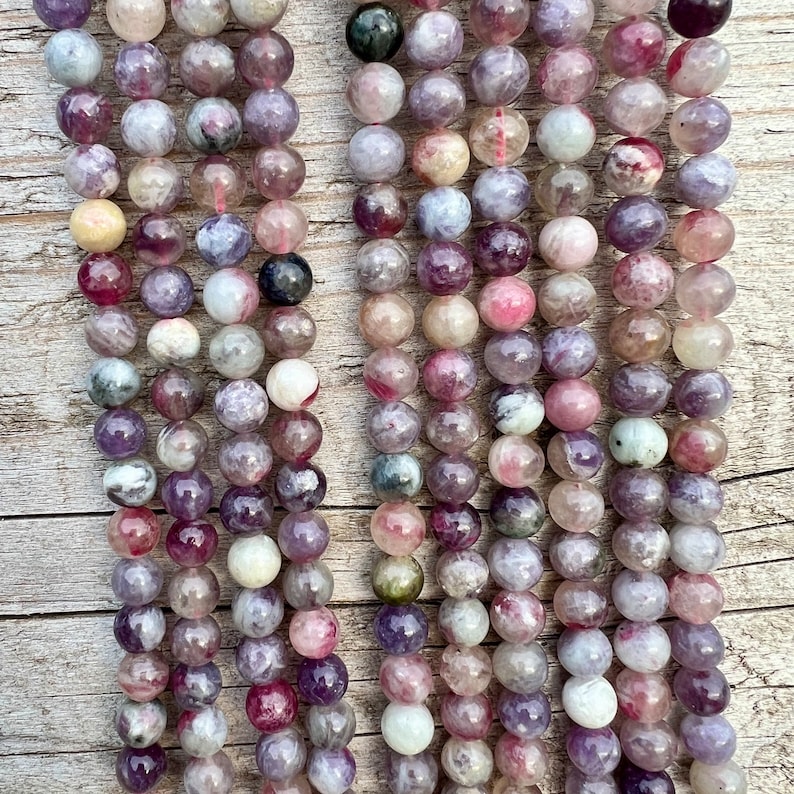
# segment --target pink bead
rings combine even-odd
[[[536,639],[542,631],[545,625],[546,617],[543,605],[534,593],[528,591],[522,592],[513,592],[502,590],[493,598],[490,609],[490,616],[492,627],[497,634],[506,642],[517,643],[529,643]]]
[[[150,509],[143,507],[123,507],[115,512],[108,521],[107,532],[108,543],[115,554],[121,557],[130,559],[140,557],[149,553],[156,547],[159,541],[161,532],[157,517]]]
[[[363,373],[364,384],[370,393],[379,400],[401,400],[412,392],[416,387],[419,377],[418,368],[413,358],[407,353],[397,348],[385,347],[376,350],[368,356],[364,364]]]
[[[295,203],[287,199],[272,201],[260,208],[255,218],[253,228],[255,237],[264,250],[276,254],[283,254],[299,250],[304,244],[308,231],[308,221],[302,209]]]
[[[596,421],[601,411],[601,401],[597,391],[588,383],[581,379],[566,379],[552,384],[547,391],[544,400],[545,411],[547,418],[552,425],[561,430],[570,432],[584,430]]]
[[[405,99],[405,86],[402,78],[397,70],[385,63],[375,62],[365,64],[357,69],[350,77],[346,90],[346,99],[348,107],[353,115],[364,124],[386,123],[399,112]]]
[[[631,719],[641,722],[655,722],[667,716],[672,704],[672,694],[669,686],[663,676],[658,673],[641,673],[626,668],[619,673],[615,682],[615,688],[621,712]]]
[[[549,761],[548,753],[544,742],[540,739],[524,739],[509,733],[505,733],[499,738],[494,749],[494,758],[496,766],[503,776],[515,785],[527,787],[537,785],[545,776]]]
[[[595,528],[604,516],[605,506],[603,497],[599,489],[590,482],[561,481],[554,486],[549,494],[547,502],[547,508],[551,517],[561,528],[571,532],[583,533]]]
[[[644,76],[660,64],[665,54],[666,42],[666,34],[659,22],[649,16],[642,15],[625,18],[611,27],[604,39],[602,52],[608,68],[616,75],[627,78]]]
[[[115,305],[123,301],[131,291],[133,283],[132,269],[125,259],[114,253],[91,253],[83,260],[78,268],[77,279],[79,289],[88,300],[99,306],[106,306]]]
[[[623,751],[627,759],[636,766],[649,771],[661,771],[670,765],[674,760],[677,753],[678,745],[676,734],[664,720],[649,724],[626,720],[623,724],[620,731],[620,740]]]
[[[675,426],[670,436],[669,455],[678,466],[686,471],[694,473],[704,473],[712,471],[723,463],[727,455],[727,440],[722,430],[714,423],[708,420],[688,419]]]
[[[554,611],[558,619],[568,628],[600,628],[606,621],[608,614],[608,600],[602,587],[596,583],[591,581],[580,582],[564,581],[556,589],[553,598]]]
[[[649,194],[664,174],[665,161],[661,149],[654,143],[644,138],[625,138],[615,143],[608,151],[602,167],[605,182],[609,189],[621,196]]]
[[[453,737],[469,741],[475,741],[485,739],[493,722],[493,711],[490,701],[487,696],[480,694],[472,696],[462,696],[451,693],[446,693],[441,700],[440,714],[445,730]]]
[[[473,696],[482,693],[487,689],[492,677],[492,667],[490,655],[481,647],[477,646],[466,648],[453,645],[448,645],[442,653],[439,668],[439,675],[452,692],[459,695]]]
[[[537,79],[541,92],[548,101],[557,104],[575,104],[587,98],[593,90],[598,78],[598,65],[596,60],[588,50],[578,45],[567,45],[553,50],[547,54],[538,68]]]
[[[296,612],[291,619],[289,629],[289,639],[295,651],[302,656],[313,659],[320,659],[330,654],[336,649],[339,638],[339,628],[337,620],[333,612],[325,606],[316,609]]]
[[[668,82],[671,89],[682,96],[693,98],[712,94],[724,83],[730,68],[730,56],[728,50],[717,40],[706,37],[686,41],[676,48],[669,57],[666,70]]]
[[[119,665],[117,678],[120,688],[130,699],[136,702],[149,702],[155,699],[166,689],[169,679],[169,666],[164,656],[159,651],[136,654],[127,653]]]
[[[680,275],[675,287],[676,299],[682,309],[700,320],[718,316],[728,309],[735,297],[736,287],[734,279],[726,269],[714,263],[702,263],[689,268]]]
[[[679,220],[673,232],[673,242],[679,254],[686,260],[697,263],[713,262],[724,257],[732,248],[735,238],[735,232],[733,224],[728,216],[714,209],[698,209],[688,213]]]
[[[662,304],[670,295],[674,287],[675,275],[669,263],[661,257],[650,252],[642,252],[623,257],[617,264],[612,275],[612,288],[615,298],[623,305],[631,308],[652,309]]]
[[[384,694],[390,701],[407,705],[417,705],[423,703],[433,691],[432,671],[429,664],[418,653],[406,656],[387,656],[381,663],[379,674],[379,681]]]
[[[668,580],[669,600],[670,611],[682,620],[692,624],[701,625],[712,621],[721,613],[724,602],[724,597],[722,589],[714,577],[709,574],[694,574],[680,571]]]
[[[370,523],[370,529],[374,543],[385,553],[391,556],[409,556],[421,546],[426,534],[426,522],[423,514],[413,503],[407,502],[383,503],[373,512]]]
[[[477,305],[481,320],[491,328],[497,331],[510,332],[518,330],[528,323],[535,311],[536,301],[532,288],[523,280],[515,276],[506,276],[491,279],[480,292]]]
[[[245,709],[249,720],[256,729],[264,733],[275,733],[288,727],[293,723],[297,716],[298,703],[297,696],[292,686],[285,679],[278,679],[268,684],[252,686],[247,693]]]
[[[528,486],[536,482],[543,472],[545,464],[545,457],[542,450],[536,442],[528,436],[505,435],[498,438],[490,447],[488,458],[488,465],[492,476],[500,484],[506,487],[519,488]]]
[[[605,121],[612,130],[620,134],[633,137],[645,137],[663,122],[667,111],[667,98],[663,90],[654,80],[643,77],[623,79],[610,89],[605,98],[603,107]]]
[[[590,222],[578,216],[567,216],[554,219],[545,224],[538,238],[538,249],[546,264],[551,268],[561,272],[569,272],[583,268],[592,262],[598,249],[598,238],[596,230]]]

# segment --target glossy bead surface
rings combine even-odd
[[[723,414],[730,406],[732,399],[732,389],[725,376],[714,370],[688,370],[679,376],[673,388],[673,399],[678,410],[690,418],[705,419],[713,419]]]
[[[696,574],[680,571],[668,579],[668,587],[670,595],[670,611],[681,619],[693,624],[700,625],[707,623],[715,619],[721,613],[724,602],[724,595],[721,587],[714,577],[709,574]]]
[[[576,432],[561,432],[554,435],[549,442],[546,453],[550,465],[555,474],[564,480],[580,482],[590,479],[598,473],[604,461],[604,454],[602,446],[598,438],[587,430]]]
[[[412,63],[424,70],[442,69],[450,65],[459,55],[462,49],[464,37],[462,25],[454,15],[446,11],[433,10],[414,17],[406,30],[404,42],[406,55]]]
[[[667,97],[657,82],[645,77],[623,79],[609,90],[604,101],[604,117],[607,124],[614,132],[631,137],[645,137],[663,122],[667,112]]]
[[[711,35],[722,27],[730,16],[732,8],[732,0],[673,0],[668,8],[667,15],[670,24],[674,31],[687,38],[697,38]]]
[[[136,258],[143,263],[154,267],[172,265],[180,259],[186,248],[186,232],[180,221],[172,215],[153,213],[142,216],[136,223],[132,233],[132,242],[135,252]]]
[[[561,105],[553,108],[544,115],[537,127],[536,140],[538,147],[547,158],[556,162],[571,163],[581,159],[589,152],[595,143],[596,131],[592,116],[584,109],[578,105]]]
[[[483,49],[477,54],[470,64],[468,76],[469,85],[475,98],[479,104],[488,107],[500,107],[511,104],[524,92],[529,81],[529,68],[526,58],[514,47],[507,45],[495,45]]]
[[[298,701],[293,688],[283,679],[279,679],[269,684],[255,685],[250,688],[246,697],[246,713],[251,724],[263,733],[272,734],[289,727],[297,715]]]
[[[628,17],[613,25],[608,31],[603,41],[602,52],[608,69],[617,76],[628,78],[644,76],[657,67],[661,62],[665,54],[666,34],[660,23],[652,17],[641,15]]]
[[[726,105],[711,97],[702,97],[689,100],[675,110],[670,118],[669,131],[671,139],[675,146],[685,153],[698,155],[714,151],[727,139],[731,128],[731,115]]]
[[[278,254],[283,254],[300,249],[304,244],[308,231],[308,222],[304,213],[299,205],[289,200],[279,200],[269,202],[259,209],[254,219],[253,226],[254,235],[262,248],[269,253]]]
[[[598,236],[596,230],[589,221],[575,216],[554,218],[545,224],[538,238],[538,251],[548,266],[561,272],[574,271],[586,266],[593,260],[598,246]]]
[[[542,347],[535,337],[522,330],[517,330],[509,332],[494,333],[486,343],[484,354],[484,363],[489,373],[501,383],[513,385],[525,384],[539,371],[542,359]]]
[[[448,186],[439,186],[423,193],[416,206],[416,222],[420,232],[430,240],[452,242],[461,236],[469,226],[472,214],[471,204],[465,194],[456,188]]]
[[[575,725],[568,730],[566,737],[566,748],[569,758],[574,766],[581,772],[589,777],[596,777],[610,773],[616,769],[620,759],[620,746],[618,738],[611,728],[590,729]]]
[[[473,392],[477,382],[477,368],[475,362],[469,354],[461,350],[439,350],[430,355],[423,365],[422,373],[424,385],[430,396],[439,401],[459,401],[467,399]]]
[[[405,100],[405,84],[399,72],[388,64],[375,62],[365,64],[353,72],[348,80],[345,97],[347,106],[354,117],[365,124],[385,123],[398,114]]]
[[[255,141],[264,146],[272,146],[286,143],[294,134],[297,129],[300,118],[299,108],[293,96],[283,88],[265,89],[255,91],[248,96],[243,109],[242,119],[244,128]]]
[[[705,473],[713,470],[723,463],[727,455],[727,439],[722,430],[711,421],[700,419],[687,419],[675,426],[670,437],[670,456],[676,464],[686,471],[694,473]]]
[[[95,39],[88,33],[80,29],[61,30],[50,37],[44,48],[44,58],[47,69],[53,79],[63,85],[69,87],[86,86],[91,84],[100,73],[102,61],[102,51]]]
[[[544,399],[544,405],[547,419],[558,429],[569,432],[582,431],[594,423],[600,414],[601,408],[601,402],[597,392],[589,383],[580,378],[557,381],[547,389]]]
[[[299,306],[288,306],[278,308],[268,313],[262,328],[263,341],[267,350],[279,359],[303,357],[314,345],[317,334],[317,327],[313,318],[306,310]]]
[[[239,73],[252,88],[262,89],[280,88],[290,77],[294,63],[294,55],[291,45],[280,33],[270,29],[262,29],[248,36],[239,47],[236,60]]]
[[[192,520],[186,519],[178,519],[171,525],[166,538],[166,550],[174,562],[181,566],[188,567],[202,566],[211,560],[217,550],[218,542],[217,532],[212,525],[201,519]]]
[[[154,157],[138,160],[128,174],[127,185],[130,198],[137,207],[145,212],[167,213],[171,211],[182,200],[184,193],[183,179],[173,162],[162,158]]]
[[[668,83],[674,92],[687,97],[701,97],[714,93],[724,82],[729,72],[731,60],[729,52],[719,41],[709,38],[698,38],[684,42],[675,49],[668,60],[666,71]]]
[[[673,687],[677,700],[691,713],[701,716],[711,716],[723,712],[729,703],[731,698],[730,687],[723,673],[716,669],[699,671],[681,667],[674,676]]]
[[[486,165],[495,166],[513,165],[528,147],[530,135],[527,121],[521,113],[510,107],[484,108],[474,116],[469,129],[469,143],[473,156]]]
[[[503,487],[496,491],[492,499],[489,511],[490,519],[495,530],[506,537],[515,538],[521,538],[530,537],[537,533],[545,518],[545,510],[542,501],[536,492],[528,487],[517,489]]]
[[[269,403],[265,389],[253,380],[247,379],[227,381],[221,385],[215,395],[213,409],[218,420],[224,427],[235,432],[249,432],[257,429],[264,421],[268,413]]]
[[[691,207],[703,209],[713,209],[728,200],[732,194],[737,181],[737,172],[732,163],[725,156],[715,153],[708,153],[689,158],[676,171],[675,184],[676,194],[681,201]]]
[[[134,100],[158,98],[164,93],[170,80],[171,69],[169,60],[165,53],[156,46],[147,41],[131,43],[123,46],[119,51],[114,62],[113,74],[116,85],[121,93]]]
[[[489,412],[494,423],[494,427],[504,434],[522,436],[532,432],[539,427],[545,416],[545,412],[543,399],[537,390],[531,386],[516,384],[499,386],[492,394],[489,403]]]
[[[627,759],[640,768],[650,771],[661,771],[670,765],[675,757],[677,750],[677,738],[674,732],[666,722],[662,721],[647,724],[627,720],[623,725],[620,731],[621,746]]]
[[[564,3],[557,0],[542,0],[534,10],[532,17],[532,25],[539,39],[548,46],[555,48],[581,41],[591,29],[594,17],[594,9],[591,0],[576,0],[572,3]]]
[[[387,347],[376,350],[368,356],[364,364],[363,373],[364,384],[371,395],[380,400],[401,400],[410,394],[416,387],[419,376],[418,369],[414,360],[411,356],[400,349]]]
[[[345,31],[347,45],[353,55],[365,62],[381,62],[390,60],[398,51],[402,44],[404,34],[401,18],[391,7],[381,3],[368,3],[355,10],[348,19]]]
[[[672,703],[672,693],[663,675],[656,673],[644,673],[625,668],[618,674],[615,683],[615,687],[621,712],[631,719],[639,722],[650,723],[663,719],[670,710]]]
[[[412,86],[408,95],[408,103],[411,114],[415,121],[427,129],[434,130],[451,125],[463,115],[465,109],[466,93],[463,83],[454,75],[442,70],[433,70],[421,76]],[[459,140],[454,137],[429,138],[441,147],[454,144],[457,150],[457,159],[468,161],[468,147],[463,139]],[[449,184],[457,180],[452,180],[442,183]],[[441,184],[441,182],[428,182],[432,184]]]
[[[449,644],[442,652],[439,668],[439,675],[454,694],[471,696],[484,692],[492,679],[492,666],[490,657],[482,648],[476,647],[466,648]]]
[[[673,623],[670,633],[672,651],[674,659],[684,667],[696,670],[709,670],[720,665],[724,657],[725,647],[723,639],[719,632],[711,623],[699,624],[689,623],[681,620]]]
[[[211,364],[221,376],[232,379],[241,379],[250,377],[258,370],[264,359],[264,345],[260,336],[253,328],[244,324],[233,324],[224,327],[213,335],[210,340],[208,352]]]
[[[107,19],[112,29],[121,39],[131,42],[151,41],[159,35],[165,25],[166,17],[165,3],[161,0],[112,0],[107,4],[106,11]]]
[[[592,201],[594,194],[594,184],[589,172],[578,164],[551,163],[538,174],[535,183],[535,197],[542,210],[551,216],[560,217],[577,215],[585,211]]]
[[[695,760],[690,768],[690,782],[696,794],[746,794],[748,790],[747,780],[745,771],[733,760],[716,766],[708,765]]]
[[[115,770],[118,783],[122,786],[125,791],[140,794],[154,790],[158,785],[167,772],[167,757],[165,752],[159,744],[153,744],[145,749],[126,746],[120,750],[116,758]]]
[[[515,332],[530,321],[535,311],[536,301],[534,292],[527,282],[514,275],[490,279],[480,291],[477,302],[477,307],[481,320],[492,329],[501,332]]]
[[[141,281],[139,288],[141,301],[144,305],[154,316],[167,319],[184,316],[192,305],[194,300],[194,286],[191,278],[182,268],[175,266],[165,266],[151,269]]]
[[[578,45],[567,45],[555,49],[548,53],[538,67],[537,81],[544,98],[555,104],[574,104],[582,101],[590,95],[598,79],[598,65],[596,60],[588,50]]]
[[[663,175],[665,162],[663,154],[656,144],[644,138],[626,138],[616,143],[608,150],[602,168],[607,187],[619,196],[642,195],[651,192]]]
[[[543,318],[551,325],[561,327],[577,325],[589,318],[595,310],[597,302],[597,295],[591,282],[577,273],[557,273],[544,281],[537,295],[538,310]]]
[[[664,315],[657,310],[632,308],[625,311],[615,317],[609,328],[609,340],[613,353],[630,364],[648,364],[661,358],[669,347],[672,339],[671,329]]]
[[[492,222],[507,222],[515,219],[526,209],[529,203],[531,192],[528,180],[520,170],[512,167],[502,166],[488,169],[476,178],[472,191],[472,206],[481,217]]]
[[[717,210],[708,209],[690,211],[679,220],[673,231],[673,242],[679,254],[688,261],[699,263],[710,263],[725,256],[731,250],[735,237],[735,230],[730,218]]]
[[[56,30],[75,28],[81,28],[89,18],[91,10],[91,4],[86,0],[34,0],[33,10],[44,24]]]
[[[433,737],[434,731],[434,725],[431,713],[424,704],[412,705],[404,705],[392,702],[387,705],[382,714],[381,721],[381,731],[385,742],[393,750],[403,755],[415,755],[426,750]]]
[[[202,38],[189,41],[182,50],[179,57],[178,66],[179,75],[185,87],[193,94],[200,97],[211,97],[224,96],[230,89],[235,79],[235,60],[233,51],[222,42],[214,38]]]
[[[562,701],[564,709],[573,722],[585,728],[596,729],[607,727],[614,718],[617,712],[617,699],[612,685],[602,677],[581,677],[575,676],[566,680],[562,690]]]

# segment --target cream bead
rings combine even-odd
[[[424,751],[432,741],[434,732],[434,721],[431,713],[425,705],[404,705],[391,701],[384,710],[381,719],[381,729],[384,741],[393,750],[402,755],[414,755]]]
[[[101,253],[113,251],[124,241],[127,229],[125,216],[121,209],[114,203],[106,199],[89,199],[78,205],[73,211],[70,218],[70,230],[76,244],[84,250],[93,253]]]
[[[455,349],[463,347],[471,342],[477,332],[479,324],[479,316],[476,308],[469,300],[460,295],[433,297],[426,306],[422,316],[422,328],[427,340],[436,347],[442,349]]]
[[[672,345],[677,358],[687,368],[700,370],[715,369],[723,364],[731,354],[734,345],[732,333],[727,325],[716,317],[702,320],[693,317],[679,323],[673,334]]]
[[[174,365],[179,366],[184,366],[198,355],[200,348],[200,339],[198,331],[192,323],[184,318],[163,319],[156,322],[150,330],[147,336],[147,349],[152,358],[159,364],[166,366]]]
[[[108,0],[106,7],[106,13],[109,24],[115,33],[122,39],[128,42],[144,42],[151,41],[158,36],[163,29],[166,19],[166,10],[164,0]]]
[[[245,324],[232,324],[221,329],[212,337],[209,347],[209,355],[210,361],[218,373],[227,378],[235,380],[250,377],[258,370],[264,360],[265,352],[263,340],[256,330]]]
[[[264,587],[272,583],[278,574],[281,566],[281,554],[275,541],[267,535],[261,534],[251,537],[238,538],[232,543],[227,556],[227,567],[230,575],[240,586],[253,589]]]
[[[271,402],[284,411],[296,411],[308,407],[314,400],[319,389],[319,377],[314,367],[302,359],[283,359],[272,366],[266,377],[266,391]]]
[[[288,6],[288,0],[231,0],[231,8],[237,20],[246,27],[252,30],[257,30],[261,28],[270,28],[274,26],[280,21]]]
[[[562,701],[564,709],[572,721],[585,728],[596,729],[608,726],[616,716],[618,703],[615,691],[611,684],[603,677],[584,677],[574,676],[565,682],[562,692]]]

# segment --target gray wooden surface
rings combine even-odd
[[[98,412],[84,394],[83,377],[93,357],[83,343],[81,325],[89,307],[74,285],[78,257],[66,226],[75,199],[61,178],[61,164],[70,147],[55,125],[53,109],[61,89],[47,78],[41,53],[48,36],[24,0],[0,0],[0,104],[0,516],[0,793],[82,792],[96,794],[118,791],[111,768],[116,745],[111,716],[118,697],[114,671],[121,655],[112,638],[113,601],[108,581],[114,559],[103,538],[110,506],[101,493],[102,461],[91,445],[91,426]],[[727,607],[718,622],[729,648],[723,668],[735,691],[728,714],[739,735],[738,761],[748,768],[752,792],[786,794],[794,791],[794,705],[794,552],[794,414],[792,410],[794,270],[794,8],[788,0],[740,3],[720,36],[735,60],[729,82],[717,94],[734,112],[734,131],[723,149],[742,171],[739,191],[726,207],[737,227],[736,249],[727,259],[740,291],[728,315],[738,346],[725,368],[736,389],[734,409],[721,421],[730,439],[730,458],[719,472],[729,500],[720,523],[730,547],[727,562],[718,575],[726,593]],[[355,318],[359,300],[352,263],[359,240],[347,216],[355,187],[345,163],[346,142],[355,126],[341,99],[346,74],[354,67],[343,39],[343,24],[352,2],[294,0],[280,29],[295,46],[298,65],[289,86],[301,103],[302,121],[294,142],[306,158],[310,175],[299,198],[312,224],[306,251],[318,283],[306,305],[320,324],[320,339],[308,358],[320,369],[323,387],[315,408],[326,429],[325,443],[317,458],[328,474],[329,489],[325,512],[335,535],[327,560],[336,574],[336,603],[344,631],[340,649],[351,671],[350,696],[359,716],[357,793],[381,791],[379,716],[383,701],[375,681],[380,654],[369,630],[375,607],[365,571],[375,556],[367,526],[370,503],[366,473],[371,454],[360,431],[369,403],[361,384],[361,365],[367,351],[357,336]],[[245,687],[233,667],[234,634],[227,611],[232,588],[223,568],[225,544],[213,566],[222,582],[224,706],[230,725],[229,751],[239,772],[235,793],[258,791],[252,753],[255,736],[242,711]],[[565,720],[559,708],[560,670],[554,663],[548,687],[556,713],[549,740],[554,762],[542,791],[555,794],[563,790]],[[613,253],[605,249],[586,273],[598,286],[601,303],[589,327],[601,338],[616,308],[607,288]],[[119,42],[109,33],[100,2],[87,28],[100,38],[108,58],[100,85],[113,97],[117,120],[124,107],[107,75]],[[610,81],[603,79],[590,102],[602,134],[586,165],[596,168],[613,138],[607,136],[597,107]],[[182,758],[172,727],[163,738],[173,763],[163,792],[179,792]],[[534,125],[544,108],[534,88],[518,103]],[[173,57],[185,39],[170,23],[160,43]],[[601,388],[616,364],[606,353],[592,377]],[[191,250],[183,263],[200,286],[207,274]],[[165,97],[182,118],[187,96],[176,84]],[[195,157],[182,137],[173,157],[187,171]],[[552,656],[559,627],[552,614],[542,640]],[[592,213],[597,225],[609,200],[600,182]],[[201,217],[186,202],[177,211],[191,232]],[[520,164],[532,175],[542,164],[533,144]],[[671,201],[669,173],[658,192],[674,216],[683,210]],[[430,576],[423,597],[432,613],[440,595]],[[541,51],[528,35],[519,42],[535,66]],[[212,329],[199,308],[190,312],[206,341]],[[543,219],[534,207],[523,217],[535,237]],[[140,349],[132,356],[149,380],[155,370]],[[539,588],[548,603],[557,579],[547,572]],[[610,18],[601,9],[590,42],[596,43]],[[406,347],[421,357],[429,349],[418,333]],[[220,434],[206,408],[199,414],[214,441]],[[476,448],[483,470],[490,434],[486,429]],[[398,121],[409,142],[417,132],[404,112]],[[413,203],[420,190],[407,172],[402,181]],[[152,422],[152,437],[161,426],[143,399],[137,405]],[[428,542],[420,558],[430,574],[435,553]],[[527,277],[536,286],[545,275],[536,260]],[[486,506],[491,485],[486,476],[476,505]],[[417,251],[416,233],[409,224],[404,236],[409,249]],[[485,376],[477,390],[480,409],[491,385]],[[122,187],[118,195],[133,224],[136,216]],[[258,204],[250,194],[242,211],[250,220]],[[216,383],[203,356],[197,367],[215,388]],[[609,512],[599,531],[607,538],[615,519]],[[442,642],[434,630],[429,657],[437,656]],[[596,430],[604,436],[613,417],[606,413]],[[673,772],[677,780],[686,781],[684,757]],[[474,47],[470,42],[457,69],[462,73]],[[415,288],[408,294],[419,309],[424,300]],[[252,148],[248,141],[239,158],[248,164]],[[262,257],[258,252],[246,264],[253,272]],[[225,38],[238,43],[243,33],[231,30]],[[454,1],[449,9],[463,13],[466,4]],[[539,535],[541,545],[548,543],[549,525]],[[109,144],[121,151],[117,129]],[[145,329],[151,321],[134,305]],[[212,460],[209,473],[222,485]],[[406,69],[409,84],[417,72]]]

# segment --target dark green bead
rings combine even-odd
[[[397,502],[416,496],[422,486],[423,476],[421,466],[415,457],[408,453],[396,453],[394,454],[380,454],[376,456],[371,465],[370,474],[371,487],[376,497],[383,502]]]
[[[399,14],[390,7],[381,3],[369,3],[359,7],[349,18],[346,28],[346,41],[351,52],[359,59],[366,62],[384,62],[390,60],[400,49],[403,39],[403,26]]]
[[[374,566],[372,572],[372,585],[375,595],[382,601],[391,606],[403,606],[414,602],[420,595],[424,582],[424,576],[421,566],[413,557],[407,556],[398,557],[384,556]]]

